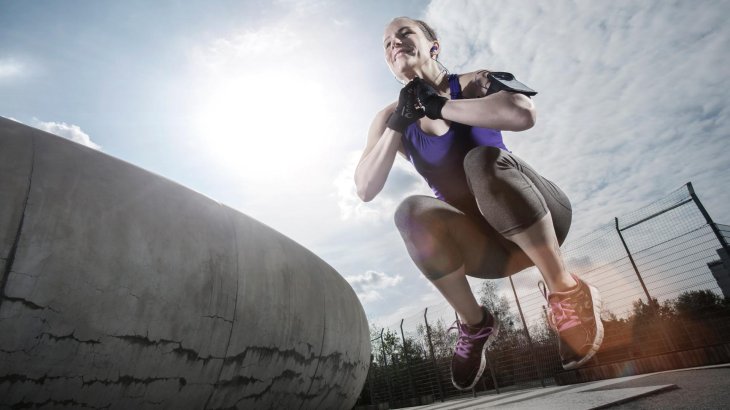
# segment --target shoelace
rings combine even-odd
[[[571,327],[581,323],[574,304],[569,296],[560,300],[550,301],[546,286],[543,281],[538,281],[538,287],[549,305],[550,310],[547,314],[549,323],[559,332],[567,327]]]
[[[468,358],[472,350],[472,347],[481,339],[486,339],[492,334],[493,328],[489,327],[481,330],[477,333],[472,335],[468,333],[466,324],[461,324],[455,321],[455,326],[450,327],[447,332],[449,332],[455,329],[459,331],[459,335],[455,349],[455,354],[463,358]]]

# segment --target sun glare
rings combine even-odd
[[[243,179],[263,183],[294,177],[301,179],[321,161],[329,137],[322,133],[322,116],[326,113],[324,87],[314,80],[288,79],[286,75],[278,73],[260,73],[252,76],[221,79],[207,89],[196,116],[197,132],[211,157]]]

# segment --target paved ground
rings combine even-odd
[[[668,371],[566,386],[541,387],[500,394],[491,394],[410,408],[421,410],[481,409],[494,407],[519,409],[524,408],[557,409],[596,409],[601,408],[626,409],[721,409],[730,407],[730,365],[724,365]]]

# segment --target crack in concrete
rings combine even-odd
[[[320,358],[313,353],[308,357],[298,352],[294,349],[290,349],[282,350],[276,347],[254,346],[247,346],[244,351],[236,355],[225,358],[225,364],[235,363],[242,367],[242,365],[249,353],[259,353],[261,356],[270,357],[275,355],[287,359],[293,359],[295,362],[307,365],[313,361]]]
[[[36,408],[43,407],[50,404],[55,408],[58,406],[66,407],[67,406],[71,406],[75,408],[107,409],[110,408],[112,404],[110,403],[103,407],[98,407],[92,406],[86,403],[78,402],[72,399],[62,400],[47,399],[46,401],[40,403],[34,402],[28,402],[24,401],[18,402],[12,405],[10,409],[17,409]]]
[[[15,274],[13,275],[17,275],[26,276],[32,278],[38,278],[37,276],[29,273],[27,273],[16,271],[12,271],[9,273]]]
[[[295,379],[301,377],[301,373],[287,369],[279,375],[272,378],[262,391],[240,397],[232,406],[224,408],[237,408],[238,404],[245,400],[249,400],[258,401],[271,391],[273,387],[278,381],[286,379]],[[292,395],[302,400],[302,405],[308,401],[320,397],[324,398],[321,392],[331,392],[336,389],[335,394],[345,399],[349,397],[346,393],[342,392],[340,383],[335,383],[328,385],[321,385],[317,388],[315,393],[307,392],[299,392],[295,393],[283,392],[275,392],[279,395]],[[251,384],[260,383],[264,380],[241,376],[235,376],[234,378],[216,383],[216,388],[221,387],[225,388],[247,386]],[[324,379],[320,376],[315,376],[311,379]],[[222,408],[217,408],[213,410],[224,409]]]
[[[81,378],[81,376],[52,376],[44,375],[40,378],[35,378],[29,377],[25,375],[19,374],[7,374],[9,375],[0,376],[0,384],[7,382],[11,384],[18,383],[30,382],[36,384],[44,384],[46,380],[69,379]]]
[[[182,342],[164,339],[153,341],[146,336],[134,335],[115,335],[111,337],[123,340],[132,344],[138,344],[146,347],[155,346],[160,346],[168,344],[177,345],[177,347],[171,350],[171,352],[185,357],[191,361],[197,360],[205,362],[204,364],[211,360],[215,359],[224,360],[225,358],[211,355],[205,356],[201,356],[196,350],[183,347]]]
[[[22,349],[20,350],[8,350],[0,349],[0,353],[11,354],[22,352],[28,354],[28,352]]]
[[[46,335],[51,340],[57,341],[70,339],[82,344],[100,344],[102,343],[98,340],[91,339],[87,340],[83,340],[78,338],[74,336],[75,330],[70,333],[70,334],[62,336],[57,336],[50,333],[44,332],[35,338],[41,338]]]
[[[206,316],[201,316],[205,318],[219,319],[232,324],[233,322],[233,320],[231,319],[227,319],[227,318],[215,315],[204,315]]]
[[[323,312],[325,312],[322,318],[323,322],[323,329],[321,342],[320,347],[320,357],[325,345],[325,338],[327,326],[326,327],[327,321],[326,322],[327,314],[327,310],[326,299],[323,299]],[[322,362],[321,358],[317,363],[314,371],[313,376],[316,376],[319,371],[319,368]],[[307,390],[307,394],[309,394],[313,386],[314,382],[314,378],[313,377]],[[301,410],[304,405],[305,401],[302,401],[299,408]]]
[[[214,359],[218,359],[222,360],[225,358],[209,355],[204,357],[200,356],[198,352],[192,349],[183,348],[181,344],[178,347],[172,350],[173,353],[183,356],[186,356],[187,360],[192,361],[202,361],[204,365],[209,361]]]
[[[237,232],[231,216],[226,207],[219,203],[219,207],[226,216],[229,222],[233,236],[233,241],[236,251],[236,264],[235,268],[236,276],[236,292],[233,306],[234,308],[231,323],[235,322],[237,309],[238,305],[237,302],[241,284],[241,278],[239,260],[239,246]],[[230,348],[234,326],[231,324],[227,342],[226,343],[225,353],[227,354]],[[204,410],[207,410],[209,404],[215,393],[216,389],[214,387],[211,391],[203,407]],[[221,365],[216,378],[216,383],[219,383],[225,362]]]
[[[258,353],[262,356],[266,356],[270,357],[275,355],[287,359],[291,359],[299,364],[306,365],[311,364],[314,360],[325,361],[332,361],[339,367],[343,367],[352,370],[361,364],[360,361],[352,362],[346,362],[342,360],[342,353],[336,352],[323,356],[318,356],[312,353],[307,357],[293,349],[288,349],[282,350],[276,347],[248,346],[243,352],[231,357],[227,357],[223,360],[225,364],[235,363],[242,367],[246,358],[251,352]]]
[[[250,384],[259,383],[263,382],[263,380],[251,377],[237,375],[231,379],[219,381],[214,385],[217,387],[245,386]],[[281,374],[271,378],[271,384],[272,384],[280,380],[287,379],[292,380],[300,377],[303,375],[301,373],[286,369]]]
[[[149,377],[144,379],[126,375],[119,376],[115,379],[87,379],[83,376],[54,376],[44,375],[39,378],[35,378],[20,374],[8,374],[10,375],[0,376],[0,384],[7,382],[11,384],[18,383],[24,383],[29,382],[34,384],[43,385],[47,381],[60,380],[81,379],[82,386],[90,386],[96,384],[100,384],[106,386],[120,384],[127,386],[134,384],[142,384],[147,385],[159,381],[177,381],[181,388],[187,385],[187,380],[183,377]]]
[[[272,382],[262,391],[259,393],[257,393],[241,397],[235,402],[233,408],[237,408],[238,403],[239,403],[244,400],[253,399],[254,401],[258,401],[259,400],[270,391],[273,386],[273,382]]]
[[[12,245],[6,259],[5,269],[0,280],[0,308],[2,305],[3,300],[10,300],[5,294],[5,290],[8,278],[14,264],[25,219],[32,184],[35,162],[35,154],[36,150],[35,135],[31,139],[32,150],[31,148],[31,156],[30,171],[28,177],[28,184],[24,200],[22,206],[23,210],[21,216]]]
[[[148,347],[169,344],[175,344],[179,346],[180,342],[171,340],[161,339],[154,341],[150,339],[146,336],[136,335],[110,335],[113,337],[118,339],[123,340],[131,344],[135,344],[144,346]]]
[[[253,377],[241,376],[236,376],[231,379],[219,381],[215,383],[215,386],[220,387],[242,386],[246,386],[250,384],[259,383],[264,381]]]
[[[20,303],[29,308],[33,310],[50,310],[56,313],[60,313],[61,312],[49,306],[42,306],[30,301],[23,298],[11,297],[4,295],[0,296],[0,302],[3,300]]]
[[[124,286],[120,286],[116,289],[123,289],[127,291],[127,295],[128,294],[138,300],[140,300],[140,296],[137,295],[133,293],[131,288],[129,287]],[[105,290],[105,292],[108,292],[108,290]]]
[[[238,399],[230,408],[237,409],[238,404],[243,401],[253,399],[255,403],[258,401],[270,392],[276,382],[283,379],[293,379],[301,376],[301,374],[287,369],[280,375],[273,377],[270,382],[261,392],[243,396]],[[301,392],[296,393],[278,392],[276,394],[288,394],[296,397],[302,399],[302,403],[317,397],[317,394],[313,395]]]
[[[118,376],[116,380],[108,379],[95,379],[85,380],[82,376],[82,386],[89,386],[95,384],[100,384],[106,386],[119,384],[127,386],[134,384],[140,384],[149,385],[155,382],[162,381],[177,381],[179,385],[179,390],[180,390],[187,385],[187,380],[183,377],[148,377],[143,379],[127,375],[121,375],[123,376]]]
[[[289,359],[300,365],[305,366],[318,359],[321,367],[326,363],[339,369],[348,369],[349,372],[362,364],[358,362],[352,363],[342,361],[342,354],[338,352],[323,356],[316,356],[313,352],[309,356],[300,353],[293,349],[280,349],[273,347],[249,346],[242,353],[232,357],[211,357],[201,358],[195,350],[183,348],[181,342],[163,339],[155,341],[146,336],[134,335],[116,335],[112,337],[145,347],[172,345],[177,346],[171,351],[177,354],[187,356],[187,360],[201,360],[206,361],[214,358],[224,360],[225,365],[238,364],[242,369],[244,360],[251,354],[257,354],[265,356]],[[40,378],[34,378],[18,374],[13,374],[0,377],[0,383],[8,382],[13,383],[31,382],[37,384],[42,385],[51,380],[62,379],[81,378],[83,387],[97,384],[108,385],[120,385],[142,384],[148,386],[157,381],[178,381],[180,391],[188,383],[184,377],[156,377],[140,378],[127,375],[120,376],[115,379],[86,379],[80,376],[51,376],[45,375]],[[344,398],[348,396],[341,391],[341,385],[335,381],[334,384],[315,386],[314,382],[324,380],[323,376],[315,373],[311,378],[309,391],[294,394],[302,400],[302,404],[318,397],[323,397],[322,392],[333,392]],[[263,380],[248,376],[238,375],[229,379],[219,380],[214,383],[202,383],[213,387],[210,398],[220,389],[235,389],[265,382]],[[287,369],[279,375],[267,380],[267,384],[262,391],[240,397],[235,405],[245,400],[251,400],[258,401],[271,391],[274,385],[281,380],[292,380],[302,377],[302,373]],[[69,334],[59,336],[46,332],[42,333],[36,339],[42,340],[44,336],[53,341],[67,340],[89,345],[104,344],[99,340],[82,340],[75,336],[75,330]],[[276,394],[287,394],[282,391]]]

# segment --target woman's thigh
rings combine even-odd
[[[519,165],[520,170],[535,186],[543,198],[550,214],[558,243],[562,245],[568,235],[572,222],[572,209],[570,201],[566,194],[554,183],[541,175],[522,159],[513,154],[507,154],[512,157]]]
[[[527,255],[516,245],[506,239],[496,231],[482,218],[468,215],[450,204],[435,198],[426,196],[414,196],[406,199],[398,208],[395,219],[409,253],[416,264],[429,279],[434,280],[454,271],[463,265],[468,275],[481,278],[500,278],[513,274],[533,265]]]
[[[568,233],[571,224],[572,214],[570,202],[566,195],[553,183],[539,174],[527,163],[515,155],[495,147],[481,146],[472,149],[465,159],[465,171],[473,197],[479,206],[475,214],[481,215],[503,235],[510,235],[523,231],[543,217],[546,213],[550,213],[558,242],[562,244]],[[460,206],[469,213],[473,213],[472,208]]]

